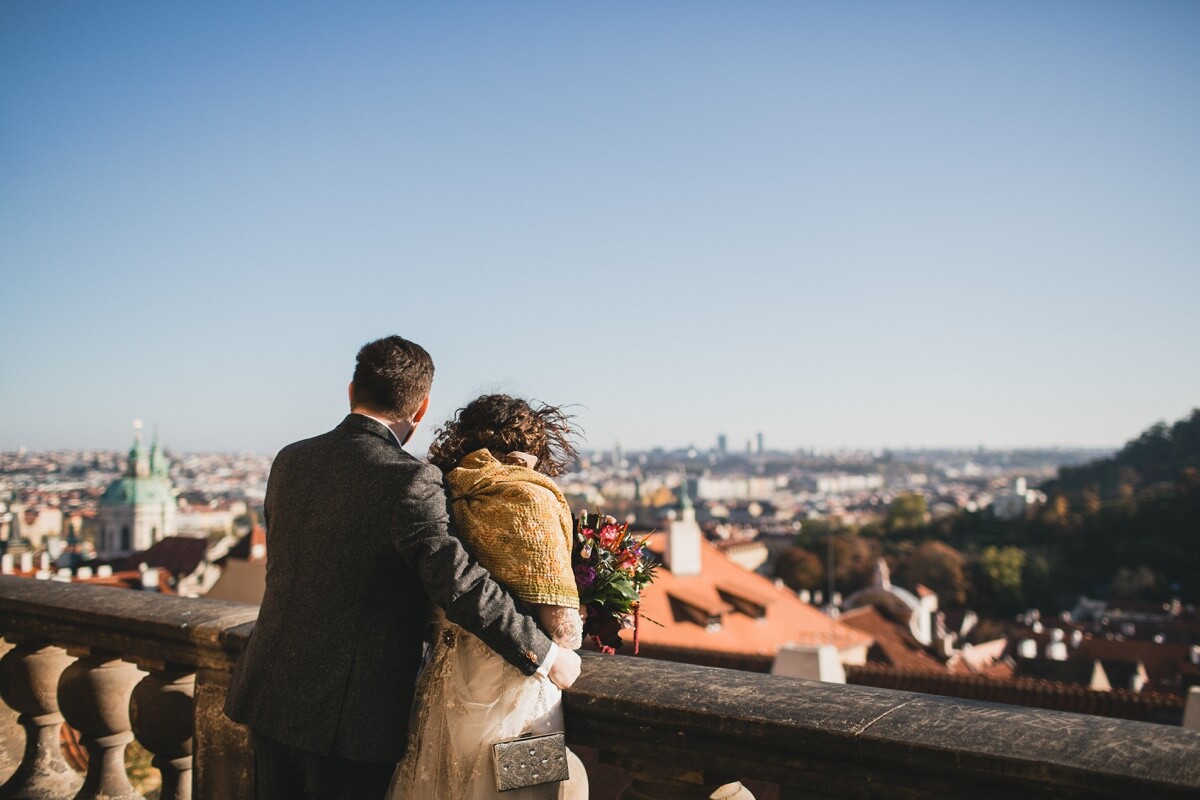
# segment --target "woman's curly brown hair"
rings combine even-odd
[[[577,433],[570,423],[571,417],[559,407],[539,403],[535,406],[524,400],[501,394],[481,396],[456,412],[453,418],[437,429],[430,447],[428,461],[446,473],[455,468],[465,455],[485,447],[498,459],[503,460],[512,450],[528,453],[538,458],[536,470],[552,477],[562,473],[578,456],[573,440]]]

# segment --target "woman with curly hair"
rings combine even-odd
[[[505,395],[485,395],[469,403],[435,433],[428,460],[444,472],[452,521],[471,552],[493,577],[533,609],[541,624],[558,646],[577,650],[582,644],[582,622],[571,560],[573,521],[565,499],[554,480],[576,457],[569,417],[558,407],[531,403]],[[409,748],[393,779],[391,799],[446,798],[541,800],[587,796],[587,777],[579,760],[569,753],[570,780],[497,793],[492,764],[492,743],[529,733],[542,734],[563,730],[561,691],[545,677],[523,675],[475,637],[446,619],[435,611],[432,651],[418,686],[411,724]]]

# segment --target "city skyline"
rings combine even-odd
[[[823,456],[897,453],[914,454],[954,453],[968,455],[975,452],[998,453],[1064,452],[1074,454],[1091,453],[1100,458],[1104,453],[1118,451],[1126,442],[1109,445],[1034,444],[1010,447],[991,447],[985,444],[965,445],[941,445],[851,446],[847,445],[817,446],[803,444],[790,447],[775,447],[766,443],[760,451],[752,438],[737,445],[724,437],[726,447],[722,449],[722,435],[716,434],[709,443],[693,438],[684,442],[656,443],[639,447],[628,447],[620,438],[607,444],[582,440],[578,449],[581,456],[608,458],[643,455],[656,453],[673,454],[695,453],[687,457],[718,456],[734,459],[764,455],[804,455]],[[157,425],[148,434],[142,420],[135,420],[128,426],[125,444],[43,448],[30,447],[26,445],[0,449],[3,454],[101,453],[120,456],[129,450],[132,442],[139,437],[144,445],[161,444],[168,455],[274,456],[274,452],[255,451],[243,448],[223,450],[183,449],[170,445],[168,437],[160,437]],[[405,448],[419,455],[424,455],[433,431],[421,426]]]
[[[138,416],[173,450],[274,452],[287,443],[329,429],[343,416],[355,349],[371,338],[397,332],[427,346],[438,366],[429,418],[412,443],[422,453],[433,426],[481,391],[503,391],[574,407],[589,449],[713,446],[721,433],[737,453],[761,430],[768,448],[1118,447],[1157,421],[1177,421],[1199,404],[1200,234],[1200,6],[1190,3],[839,4],[668,4],[562,8],[523,3],[446,8],[367,4],[350,9],[213,3],[205,7],[13,2],[0,11],[0,450],[125,449]]]

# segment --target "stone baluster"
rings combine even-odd
[[[68,766],[61,753],[60,733],[63,720],[58,701],[58,685],[60,677],[74,659],[64,650],[44,642],[30,640],[18,643],[0,662],[0,694],[8,705],[20,714],[19,721],[25,732],[25,749],[21,764],[0,790],[0,798],[7,800],[60,800],[73,797],[82,783],[81,777]]]
[[[125,749],[133,739],[129,708],[133,688],[143,673],[133,664],[121,660],[117,654],[99,649],[84,652],[76,662],[65,670],[59,683],[59,699],[66,721],[80,732],[82,741],[89,754],[88,770],[82,787],[74,800],[143,800],[129,782],[124,763]]]
[[[172,665],[143,663],[149,672],[133,691],[130,707],[131,722],[137,739],[153,756],[152,764],[159,769],[162,775],[161,800],[190,800],[192,793],[194,730],[194,698],[196,678],[194,669]]]
[[[255,775],[254,750],[248,728],[232,721],[223,713],[232,671],[224,666],[218,669],[202,667],[198,669],[195,690],[195,739],[194,784],[197,798],[218,798],[225,800],[255,800]]]

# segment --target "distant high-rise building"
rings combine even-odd
[[[759,455],[764,454],[764,437],[762,432],[758,432],[756,435],[756,450]]]
[[[614,467],[618,468],[622,466],[624,460],[622,443],[620,439],[616,439],[614,445],[612,452],[612,462]]]
[[[728,443],[726,434],[719,434],[717,438],[717,447],[718,451],[721,455],[725,455],[727,452],[727,447]]]
[[[128,465],[124,475],[110,485],[101,498],[98,511],[98,529],[95,545],[100,558],[113,558],[148,549],[156,542],[176,534],[176,499],[168,476],[169,464],[156,436],[149,452],[143,445],[139,423],[135,423],[135,441],[129,453]]]

